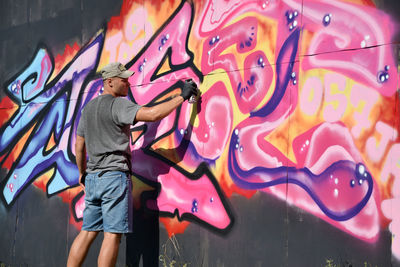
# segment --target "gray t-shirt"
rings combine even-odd
[[[86,171],[89,173],[101,171],[130,171],[131,161],[131,152],[129,147],[130,125],[133,125],[137,112],[141,107],[125,98],[115,97],[109,94],[105,94],[97,97],[89,102],[84,108],[78,125],[77,134],[85,139],[86,150],[89,157]]]

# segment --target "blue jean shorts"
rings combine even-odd
[[[132,201],[132,182],[129,173],[118,171],[106,171],[108,172],[88,173],[85,180],[85,208],[83,212],[83,221],[82,230],[89,231],[101,231],[113,233],[128,233],[132,232],[132,214],[133,210]]]

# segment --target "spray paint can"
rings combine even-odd
[[[189,103],[193,104],[193,103],[197,102],[197,99],[195,95],[191,95],[189,99],[188,100]],[[196,88],[197,89],[198,89],[197,84],[190,78],[185,80],[187,81],[185,82],[187,82],[195,86]]]

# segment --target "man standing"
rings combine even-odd
[[[104,88],[103,94],[90,101],[84,108],[78,125],[75,149],[77,165],[80,173],[79,182],[85,191],[85,208],[83,214],[83,222],[82,229],[72,244],[67,263],[67,267],[81,266],[86,256],[90,246],[100,231],[104,231],[104,237],[98,258],[98,266],[115,266],[122,234],[132,232],[132,198],[131,191],[132,187],[130,175],[131,169],[131,155],[129,144],[130,126],[139,121],[150,122],[159,120],[165,117],[193,95],[197,95],[197,89],[194,83],[185,82],[181,94],[167,101],[151,107],[142,107],[126,99],[130,85],[128,79],[134,72],[128,70],[119,62],[107,64],[101,71]],[[87,152],[90,160],[86,163],[86,152]]]

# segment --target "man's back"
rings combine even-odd
[[[84,109],[79,124],[77,134],[85,138],[87,151],[89,158],[87,165],[87,171],[92,172],[109,170],[130,171],[130,161],[131,155],[129,147],[129,141],[130,125],[133,124],[136,113],[140,106],[134,104],[126,99],[106,94],[97,97],[88,103]]]

